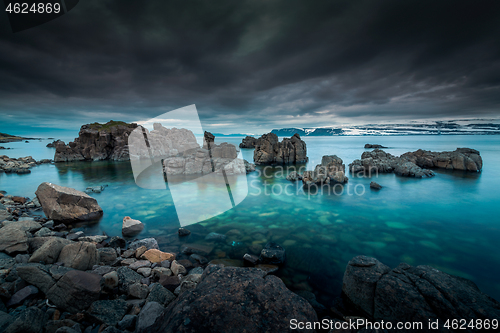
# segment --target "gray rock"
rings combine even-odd
[[[284,138],[280,143],[277,135],[273,133],[268,133],[260,137],[257,142],[254,153],[254,161],[256,165],[271,164],[278,164],[301,163],[308,161],[306,143],[300,139],[300,134],[295,134],[290,138]]]
[[[128,310],[129,306],[125,300],[119,299],[114,300],[100,300],[93,302],[88,311],[91,315],[97,318],[107,325],[114,326],[124,317]]]
[[[39,264],[27,264],[17,266],[16,270],[18,275],[26,282],[35,286],[45,294],[53,287],[56,281],[52,276],[46,266]]]
[[[110,266],[103,266],[97,265],[93,267],[92,272],[92,273],[97,274],[103,276],[106,274],[116,270],[116,269]]]
[[[47,237],[52,236],[56,233],[55,232],[45,227],[43,227],[33,235],[36,237]]]
[[[256,147],[257,143],[258,140],[255,138],[250,136],[246,136],[239,145],[240,148],[252,149]]]
[[[62,249],[67,245],[73,243],[69,240],[57,237],[50,237],[45,243],[34,252],[29,261],[34,263],[43,262],[47,264],[51,264],[57,262]]]
[[[145,277],[149,277],[151,275],[152,269],[148,267],[144,267],[137,269],[137,272]]]
[[[93,266],[98,264],[99,260],[99,256],[95,244],[88,242],[77,242],[72,244],[66,245],[61,251],[59,256],[58,261],[64,263],[64,266],[74,268],[80,270],[90,270]]]
[[[175,260],[173,261],[172,261],[170,270],[171,270],[174,275],[184,274],[187,272],[185,267],[179,263]]]
[[[379,190],[383,187],[381,185],[373,181],[371,182],[370,183],[370,188],[377,190]]]
[[[126,245],[126,241],[122,238],[118,236],[115,236],[111,238],[108,243],[108,246],[112,248],[124,248]]]
[[[17,228],[16,223],[12,223],[5,226],[1,229],[0,238],[0,251],[4,251],[9,254],[22,253],[26,253],[28,250],[28,238],[27,231]]]
[[[189,272],[189,275],[194,274],[203,274],[204,270],[202,267],[197,267],[193,269]]]
[[[16,263],[22,263],[20,264],[28,263],[29,259],[30,259],[30,255],[28,254],[17,254],[15,258]]]
[[[125,315],[121,321],[117,323],[117,328],[123,331],[134,331],[135,329],[136,322],[137,318],[137,315]]]
[[[50,220],[42,224],[42,227],[51,228],[55,227],[54,226],[54,221],[52,220]]]
[[[56,281],[58,280],[68,272],[74,269],[57,265],[51,265],[49,271],[52,276]]]
[[[322,157],[322,162],[316,166],[314,171],[305,171],[302,176],[302,181],[305,186],[320,185],[334,183],[343,184],[348,182],[348,179],[345,175],[345,166],[343,163],[342,159],[335,155],[326,155]]]
[[[154,283],[149,286],[149,294],[147,298],[148,303],[149,302],[156,302],[164,306],[166,306],[172,302],[175,298],[175,295],[170,291],[162,286],[162,285],[158,283]]]
[[[27,300],[32,298],[39,293],[38,288],[30,285],[23,288],[14,294],[9,300],[6,305],[7,307],[11,307],[19,305],[23,303]]]
[[[81,241],[97,243],[101,243],[102,242],[108,238],[108,236],[104,235],[94,235],[92,236],[87,236],[79,237],[80,242]]]
[[[130,285],[128,290],[128,294],[132,297],[140,299],[144,299],[148,296],[149,290],[148,286],[139,282],[133,283],[135,284]]]
[[[46,294],[47,298],[55,305],[59,308],[72,313],[76,313],[89,307],[92,303],[98,299],[101,291],[101,283],[102,277],[98,275],[75,270],[71,270],[62,277]]]
[[[203,265],[207,263],[208,263],[208,259],[198,254],[192,254],[191,253],[190,258],[198,262]]]
[[[101,248],[97,249],[99,256],[99,262],[101,262],[105,264],[106,265],[111,264],[117,259],[117,255],[116,251],[112,248],[106,247],[108,248]]]
[[[45,313],[36,307],[29,307],[20,313],[13,323],[5,330],[5,333],[37,333],[42,332],[44,327],[45,321]]]
[[[108,288],[108,289],[112,289],[116,288],[119,284],[119,279],[118,275],[116,271],[112,271],[108,273],[104,275],[103,274],[104,282],[104,286]]]
[[[123,236],[127,237],[131,237],[136,235],[140,233],[144,228],[144,224],[140,221],[133,219],[128,216],[127,216],[123,218],[122,228],[122,232]]]
[[[128,294],[129,288],[129,287],[135,283],[140,282],[143,277],[139,274],[127,267],[121,267],[116,270],[119,280],[119,287],[120,291]]]
[[[165,308],[157,302],[147,302],[142,309],[138,316],[137,321],[136,328],[136,332],[148,332],[152,327],[163,312]]]
[[[255,265],[258,263],[259,259],[260,258],[255,255],[254,255],[246,253],[243,257],[243,259],[252,264]]]
[[[139,260],[130,264],[129,267],[130,268],[134,270],[136,270],[140,268],[146,267],[150,267],[151,266],[151,262],[147,260]]]
[[[96,200],[83,192],[71,188],[65,187],[50,183],[45,182],[40,185],[35,193],[47,218],[57,221],[87,221],[96,219],[103,215],[103,209],[99,206]]]
[[[295,181],[302,180],[302,176],[295,171],[290,172],[287,176],[286,179],[290,181]]]
[[[146,239],[138,240],[133,242],[129,245],[129,249],[134,250],[134,251],[138,248],[145,245],[148,250],[153,249],[159,249],[158,243],[157,243],[156,239],[152,238],[144,238]]]

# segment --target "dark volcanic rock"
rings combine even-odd
[[[500,315],[500,303],[480,291],[474,283],[466,279],[450,275],[428,266],[421,266],[413,267],[404,263],[391,270],[376,259],[362,256],[357,256],[350,261],[345,272],[343,284],[343,295],[347,302],[359,310],[361,314],[375,320],[381,320],[393,322],[425,322],[439,320],[441,325],[448,319],[466,318],[467,320],[478,319],[498,319]],[[439,332],[449,332],[444,327],[440,326]],[[476,332],[467,327],[464,331],[469,332]],[[399,332],[408,332],[401,329]]]
[[[208,149],[214,145],[215,137],[212,133],[205,131],[204,134],[204,138],[203,147],[204,149]]]
[[[45,313],[41,310],[36,307],[29,307],[21,312],[19,316],[15,320],[5,331],[5,333],[37,333],[42,332],[45,324]]]
[[[92,303],[98,299],[101,289],[102,277],[98,275],[75,270],[71,270],[62,277],[46,294],[48,299],[59,308],[72,313],[76,313],[89,307]]]
[[[370,188],[377,190],[382,189],[382,186],[374,181],[373,181],[371,182],[370,183]]]
[[[289,321],[293,318],[299,321],[317,321],[317,315],[309,303],[304,299],[288,290],[280,279],[274,276],[266,276],[266,272],[256,269],[246,268],[224,267],[212,265],[208,266],[196,288],[182,294],[168,306],[149,331],[143,330],[137,332],[239,332],[292,332]]]
[[[81,127],[78,138],[66,145],[62,142],[56,143],[56,150],[54,158],[55,162],[77,161],[86,160],[94,161],[110,159],[111,160],[129,160],[129,152],[127,144],[129,135],[137,126],[137,124],[127,124],[123,122],[111,121],[105,124],[100,124],[96,123],[84,125]]]
[[[124,317],[127,312],[129,308],[129,304],[125,301],[121,299],[114,300],[100,300],[96,301],[91,305],[89,309],[89,313],[100,320],[104,323],[108,325],[114,326]]]
[[[379,149],[384,148],[388,148],[378,144],[365,144],[364,148],[367,149],[377,148]]]
[[[268,133],[259,138],[254,153],[254,161],[256,165],[277,164],[303,163],[308,161],[306,143],[302,140],[298,134],[294,134],[291,138],[284,138],[280,143],[277,135],[273,133]]]
[[[260,256],[259,261],[264,264],[270,264],[277,265],[284,264],[285,260],[285,249],[276,243],[272,242],[268,242],[262,250]]]
[[[96,200],[85,193],[68,187],[65,187],[50,183],[45,182],[40,185],[35,193],[47,218],[57,221],[86,221],[96,219],[103,215],[103,210],[98,204]]]

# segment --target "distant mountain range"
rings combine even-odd
[[[297,133],[301,136],[359,136],[382,135],[500,135],[500,120],[496,119],[468,119],[466,120],[434,121],[424,122],[412,122],[396,124],[374,124],[351,126],[328,127],[316,128],[293,128],[273,129],[271,132],[279,136],[291,136]]]

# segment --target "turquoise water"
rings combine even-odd
[[[235,208],[199,224],[187,227],[194,232],[186,241],[179,241],[175,233],[179,225],[173,201],[168,190],[146,190],[136,186],[129,163],[97,162],[64,163],[36,166],[29,175],[0,174],[0,189],[12,194],[33,197],[37,186],[44,181],[83,190],[88,186],[106,184],[110,185],[101,194],[92,194],[104,210],[104,215],[98,224],[84,227],[89,234],[105,231],[108,235],[120,235],[123,216],[130,216],[147,224],[142,236],[155,236],[164,250],[176,250],[184,242],[204,242],[204,236],[211,231],[228,233],[227,243],[215,243],[210,258],[240,258],[247,251],[257,252],[268,241],[274,240],[287,249],[287,265],[278,273],[290,288],[313,290],[324,304],[339,294],[345,265],[353,256],[361,254],[372,256],[393,267],[403,261],[413,265],[430,265],[449,273],[466,277],[477,283],[481,290],[500,300],[500,258],[498,247],[500,236],[500,180],[498,176],[500,161],[500,136],[389,136],[385,137],[306,137],[309,159],[306,169],[313,169],[323,155],[337,154],[347,164],[360,157],[365,143],[376,143],[390,147],[385,150],[395,155],[420,148],[438,151],[467,147],[479,150],[484,162],[483,172],[478,174],[435,170],[436,176],[430,179],[401,178],[391,174],[380,175],[374,179],[350,177],[349,183],[342,194],[318,194],[305,192],[286,180],[280,170],[258,168],[258,172],[248,174],[249,196]],[[53,157],[54,149],[44,148],[48,141],[33,141],[28,144],[22,143],[1,144],[15,149],[0,152],[15,157],[30,155],[37,159]],[[368,186],[373,179],[385,187],[380,191],[371,191]],[[252,162],[253,150],[243,150],[244,157]],[[239,143],[242,138],[228,138],[228,142]],[[290,196],[279,192],[286,185]]]

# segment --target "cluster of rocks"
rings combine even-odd
[[[342,290],[344,303],[351,314],[377,321],[393,322],[395,328],[397,322],[424,322],[424,331],[428,328],[425,324],[439,320],[438,327],[434,328],[433,332],[450,332],[443,326],[448,319],[466,319],[468,324],[470,320],[483,319],[500,319],[500,303],[480,291],[472,281],[445,273],[429,266],[419,266],[415,267],[402,263],[393,270],[374,258],[363,256],[357,256],[348,263],[344,276]],[[476,328],[463,327],[463,332],[476,332]],[[393,329],[394,332],[408,332],[413,330],[402,329]]]
[[[442,168],[450,170],[456,170],[478,172],[482,169],[482,158],[477,150],[466,148],[458,148],[452,152],[434,152],[422,150],[421,149],[414,152],[408,152],[398,157],[379,149],[363,153],[361,159],[355,160],[349,165],[349,170],[353,173],[373,174],[393,172],[400,176],[421,178],[434,176],[433,172],[426,168]]]
[[[301,139],[299,134],[295,134],[290,138],[285,138],[280,142],[277,135],[273,133],[269,133],[263,135],[257,140],[254,153],[254,163],[258,165],[271,165],[297,163],[304,163],[308,161],[306,143]]]
[[[0,171],[7,173],[11,173],[24,174],[31,173],[31,168],[35,166],[41,164],[50,163],[53,161],[49,159],[44,159],[37,161],[30,156],[18,158],[11,158],[5,155],[0,155]]]
[[[455,170],[477,172],[481,171],[483,164],[479,151],[468,148],[458,148],[452,152],[444,151],[446,152],[433,152],[420,149],[414,152],[408,152],[400,156],[406,159],[422,168],[441,168],[449,170]]]
[[[0,146],[0,150],[5,150],[12,149],[10,147],[6,148],[7,147]]]
[[[129,151],[127,143],[129,134],[139,125],[134,123],[130,124],[116,121],[110,121],[105,124],[94,123],[81,126],[78,137],[67,145],[61,141],[57,142],[55,146],[56,148],[54,159],[55,162],[82,161],[86,160],[90,161],[105,160],[112,160],[121,161],[129,159]]]
[[[164,175],[167,180],[171,180],[178,175],[187,175],[206,174],[215,172],[220,174],[224,170],[226,174],[245,174],[254,170],[254,166],[242,159],[238,159],[238,151],[234,145],[227,143],[222,143],[218,145],[214,143],[215,136],[208,132],[204,132],[204,142],[201,148],[197,142],[195,135],[190,130],[173,128],[171,129],[166,128],[159,123],[155,123],[151,132],[140,127],[131,134],[129,138],[129,145],[132,161],[148,160],[161,161]],[[144,137],[145,135],[147,139],[147,145]]]
[[[344,184],[348,182],[348,177],[345,176],[345,166],[342,159],[335,155],[326,155],[322,157],[321,164],[317,164],[314,171],[306,171],[300,174],[295,171],[289,173],[286,178],[287,180],[294,181],[302,180],[304,186],[309,187],[313,185],[338,184]]]
[[[376,149],[362,153],[361,159],[355,160],[349,165],[350,172],[358,174],[360,173],[371,176],[371,175],[381,173],[389,173],[393,172],[400,176],[413,177],[418,178],[435,176],[431,170],[423,169],[405,158],[398,157],[379,149]]]

